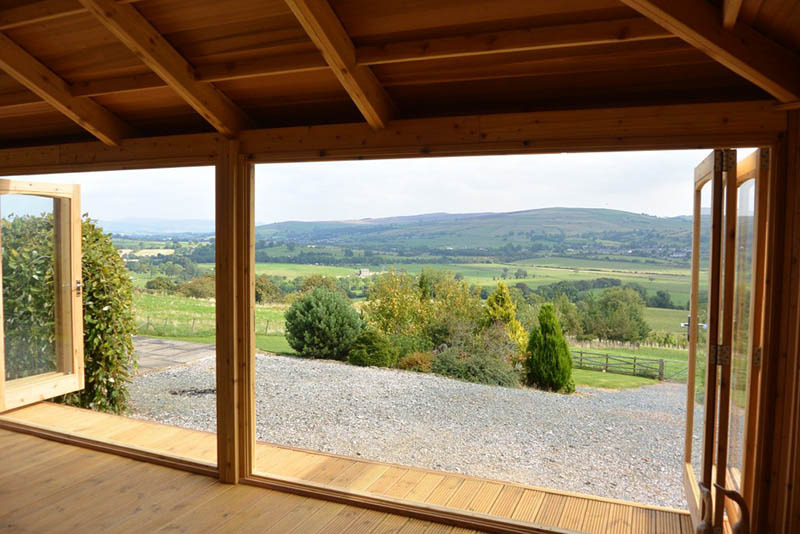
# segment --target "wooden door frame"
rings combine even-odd
[[[82,300],[79,288],[82,283],[81,264],[81,240],[80,185],[41,183],[22,180],[0,179],[0,196],[13,194],[52,198],[54,202],[54,256],[56,263],[55,297],[56,301],[54,308],[56,316],[54,328],[63,331],[69,331],[68,344],[56,343],[57,371],[9,381],[5,381],[4,332],[2,305],[2,268],[0,264],[0,412],[83,389],[84,385],[83,317]],[[66,214],[62,203],[67,203]]]

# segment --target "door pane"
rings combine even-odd
[[[707,324],[709,299],[709,273],[711,242],[711,232],[712,182],[707,182],[701,190],[701,212],[700,255],[698,278],[699,285],[698,296],[698,317],[689,319],[691,323],[697,325],[694,394],[694,412],[691,457],[692,467],[697,475],[702,474],[703,432],[703,426],[705,419],[706,369],[708,346]]]
[[[5,379],[9,381],[46,373],[60,371],[57,343],[65,343],[58,328],[57,293],[59,267],[56,263],[56,236],[54,218],[54,199],[28,195],[1,195],[0,200],[0,213],[2,217],[2,230],[0,234],[2,261],[2,285],[5,368]],[[67,328],[64,334],[70,335]]]
[[[745,435],[745,415],[747,402],[748,360],[750,349],[750,326],[754,228],[755,196],[755,180],[750,179],[741,185],[738,192],[737,229],[737,246],[734,301],[734,321],[732,351],[731,397],[729,427],[728,464],[736,490],[741,489],[741,474],[743,466],[743,450]]]

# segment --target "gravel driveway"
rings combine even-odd
[[[337,362],[258,354],[257,359],[257,440],[414,466],[423,467],[671,507],[684,507],[681,470],[684,427],[685,385],[668,383],[617,392],[580,387],[574,396],[478,385],[430,375],[389,369],[361,368]],[[138,375],[130,388],[134,416],[197,429],[215,431],[214,358]]]

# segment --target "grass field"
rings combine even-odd
[[[650,326],[652,330],[659,332],[669,332],[679,336],[685,337],[687,333],[686,329],[679,325],[687,321],[688,311],[684,310],[675,310],[656,308],[645,308],[644,318]]]
[[[642,377],[608,373],[579,369],[573,369],[573,376],[576,386],[584,386],[597,388],[614,389],[621,389],[639,387],[658,383],[658,381],[653,379]]]

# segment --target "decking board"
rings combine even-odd
[[[629,534],[652,532],[668,534],[691,534],[691,520],[686,512],[560,491],[489,480],[463,475],[388,464],[258,442],[255,451],[255,468],[257,473],[295,478],[340,488],[513,519],[564,529],[594,533]],[[285,499],[282,494],[267,501],[253,492],[241,501],[253,501],[255,510],[236,510],[219,517],[214,515],[213,502],[225,503],[231,498],[214,491],[191,476],[193,483],[185,490],[213,504],[210,512],[190,518],[191,508],[182,508],[180,498],[170,509],[173,517],[187,516],[187,525],[202,520],[209,524],[208,531],[234,529],[244,532],[265,521],[272,521],[280,532],[313,533],[348,531],[368,533],[457,533],[464,529],[402,518],[323,501]],[[48,403],[39,403],[0,416],[0,425],[6,421],[95,440],[104,440],[119,445],[142,448],[187,459],[215,462],[217,437],[213,434]],[[79,450],[44,441],[32,451],[13,434],[0,432],[0,444],[10,461],[7,473],[0,470],[0,481],[30,475],[35,479],[64,458],[81,454]],[[134,523],[129,515],[108,526],[108,532],[124,532],[126,524],[146,527],[148,531],[180,531],[185,528],[175,520],[163,521],[158,509],[137,512],[144,520]],[[27,457],[41,467],[22,468],[16,458]],[[64,483],[51,482],[37,491],[46,493],[51,486],[63,490]],[[165,486],[157,494],[172,495],[171,487]],[[262,515],[258,502],[271,512]],[[91,468],[83,478],[93,476]]]

